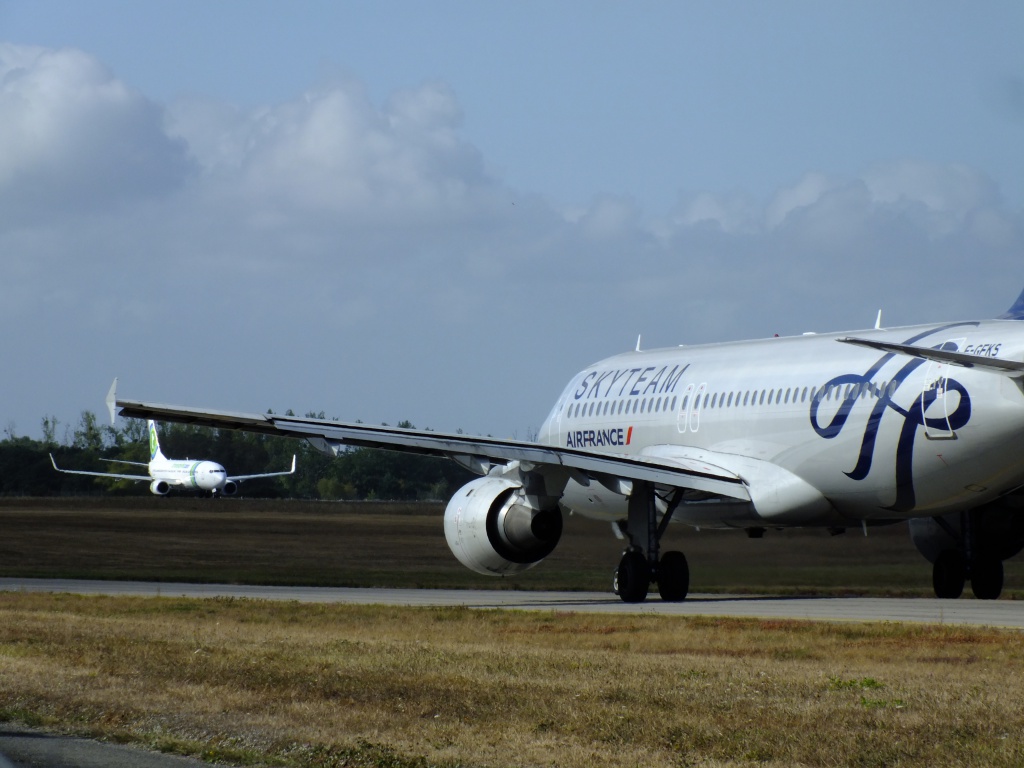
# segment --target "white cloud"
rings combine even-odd
[[[85,53],[2,46],[0,64],[0,202],[18,201],[20,216],[0,212],[0,315],[24,331],[0,341],[0,355],[13,371],[9,416],[25,428],[47,412],[74,417],[82,407],[97,408],[111,376],[121,374],[129,395],[240,409],[311,409],[370,421],[409,418],[425,426],[507,432],[535,427],[566,377],[598,356],[631,347],[642,332],[645,347],[868,325],[881,305],[892,323],[1002,312],[1017,294],[1024,239],[1021,213],[1006,210],[990,180],[969,168],[905,161],[870,168],[859,177],[842,178],[811,170],[765,202],[743,193],[694,192],[664,219],[653,219],[626,195],[596,195],[591,204],[568,215],[536,190],[517,191],[489,173],[487,160],[463,134],[459,101],[445,84],[427,83],[400,91],[377,106],[356,81],[341,81],[256,110],[212,102],[180,101],[164,108],[132,90]]]
[[[788,215],[796,210],[808,208],[821,201],[824,196],[836,186],[836,182],[828,179],[823,173],[812,172],[805,175],[796,185],[781,189],[767,207],[765,214],[766,226],[771,229],[781,225]]]
[[[91,56],[73,49],[53,50],[0,43],[0,175],[0,200],[8,219],[45,212],[92,209],[119,199],[163,193],[179,185],[189,171],[183,146],[165,135],[162,109],[119,81]]]
[[[354,223],[461,218],[494,206],[501,190],[485,173],[479,153],[457,135],[461,114],[453,93],[443,84],[426,84],[394,94],[381,109],[372,104],[360,84],[349,81],[305,93],[297,100],[246,113],[211,104],[184,102],[172,106],[172,130],[187,143],[220,194],[246,204],[270,207],[282,215],[319,213],[345,217]]]

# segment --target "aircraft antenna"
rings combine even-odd
[[[882,317],[882,309],[879,308],[874,328],[879,331],[882,327],[881,325]]]
[[[638,337],[635,349],[635,351],[640,352],[641,350],[641,342],[642,334],[638,334]]]

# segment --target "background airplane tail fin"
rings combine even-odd
[[[997,318],[998,319],[1024,320],[1024,292],[1022,292],[1013,305],[1007,312]]]
[[[165,458],[161,451],[155,421],[149,419],[148,423],[148,427],[150,446],[150,459],[151,461],[159,459],[164,460]]]

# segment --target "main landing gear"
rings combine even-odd
[[[995,600],[1001,595],[1004,577],[1002,560],[989,557],[976,558],[973,562],[969,562],[961,551],[956,549],[948,549],[940,553],[933,566],[933,586],[935,594],[938,598],[955,599],[961,596],[966,582],[970,580],[972,592],[976,598],[986,600]]]
[[[996,600],[1002,592],[1004,576],[1002,560],[987,548],[977,546],[976,520],[969,513],[965,513],[961,522],[961,536],[941,518],[935,518],[936,522],[961,543],[960,547],[946,549],[940,552],[933,565],[933,587],[937,598],[954,599],[961,597],[966,581],[970,580],[972,592],[977,599]]]
[[[682,490],[676,492],[659,524],[657,517],[655,487],[649,482],[634,481],[632,492],[629,497],[626,532],[630,545],[621,558],[614,578],[614,590],[625,603],[641,603],[646,599],[651,584],[656,582],[659,594],[664,601],[677,602],[685,599],[689,586],[689,573],[687,561],[682,552],[670,551],[659,557],[660,540],[672,516],[682,497]]]

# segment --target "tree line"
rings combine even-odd
[[[292,475],[243,482],[239,495],[262,498],[421,500],[445,499],[474,475],[448,459],[353,447],[335,458],[322,453],[303,440],[180,424],[158,424],[161,450],[169,459],[208,459],[222,464],[230,475],[288,470],[293,454],[297,456],[297,471]],[[149,462],[148,426],[144,420],[122,419],[117,427],[100,424],[94,412],[84,411],[77,425],[63,424],[50,415],[42,419],[42,440],[16,436],[9,427],[0,443],[0,496],[148,495],[148,483],[68,474],[55,471],[50,460],[51,452],[62,469],[145,474],[145,469],[111,462]],[[305,414],[311,418],[324,418],[323,412]],[[407,420],[397,426],[415,428]]]

